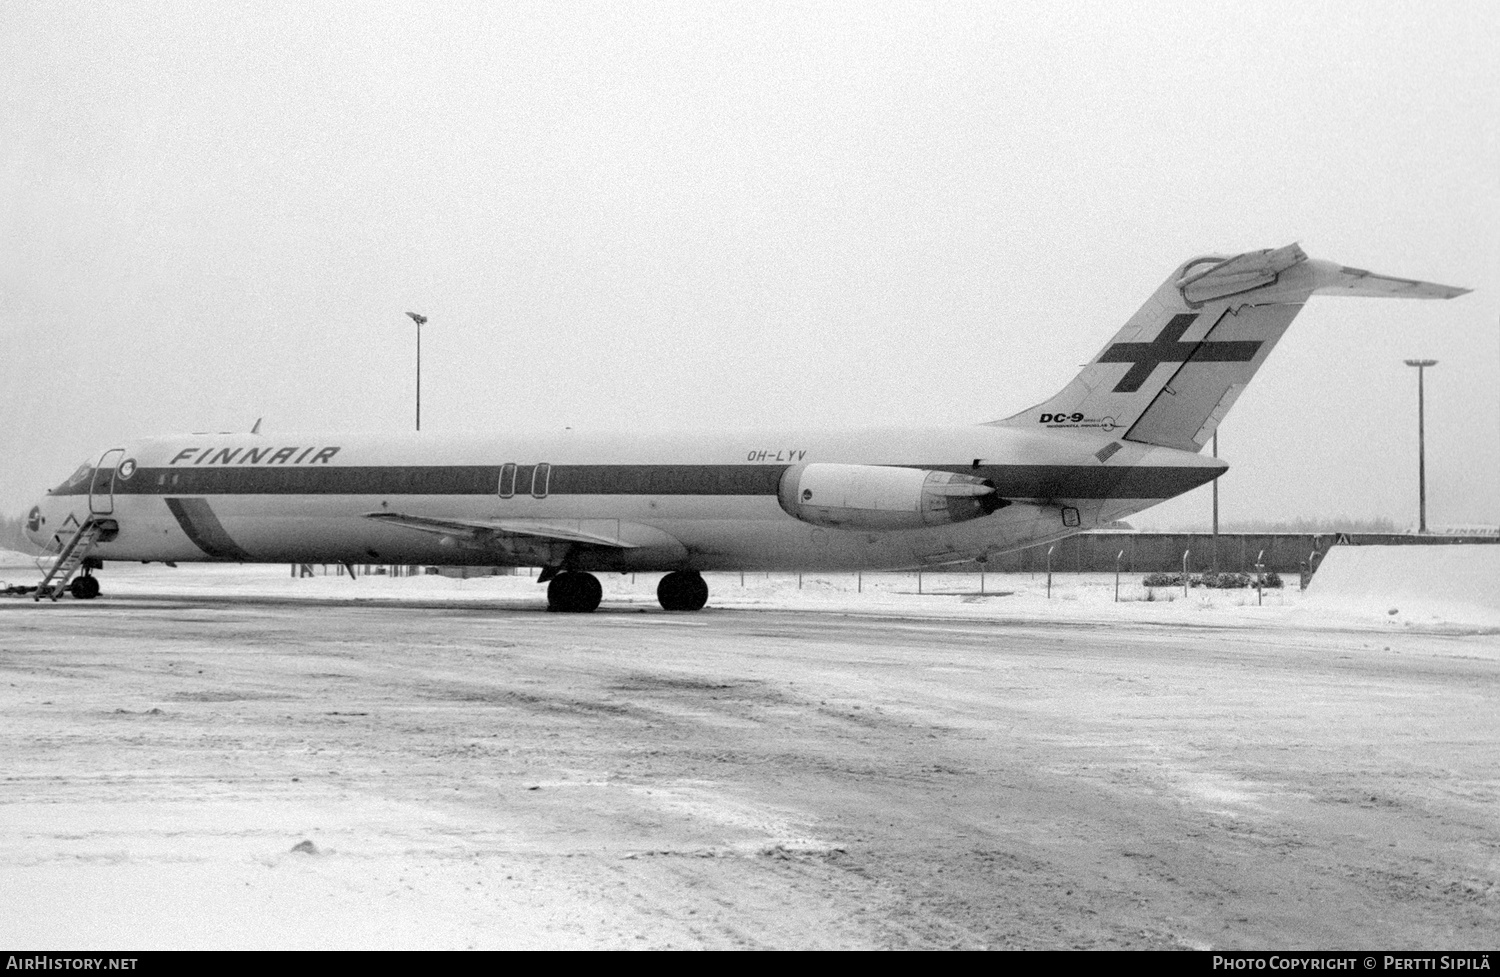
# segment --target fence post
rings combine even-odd
[[[1258,554],[1255,566],[1257,577],[1257,584],[1258,606],[1263,605],[1263,580],[1264,558],[1264,548]]]
[[[1055,549],[1055,545],[1050,547],[1047,552],[1047,598],[1050,600],[1052,583],[1052,556]]]
[[[1123,557],[1124,550],[1123,549],[1118,552],[1116,562],[1115,591],[1114,600],[1119,603],[1119,592],[1121,565],[1121,561]]]
[[[1184,596],[1187,597],[1189,584],[1188,575],[1188,565],[1190,549],[1184,551],[1182,562],[1182,571],[1184,592]]]

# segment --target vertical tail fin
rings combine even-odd
[[[1179,268],[1065,389],[1050,400],[992,424],[1036,429],[1073,430],[1191,451],[1200,450],[1307,300],[1314,293],[1423,298],[1452,298],[1468,290],[1384,276],[1308,258],[1297,244],[1228,257],[1197,257]]]

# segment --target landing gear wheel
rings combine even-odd
[[[90,575],[75,578],[69,585],[69,592],[74,599],[87,600],[96,598],[100,592],[100,585],[98,579]]]
[[[699,573],[695,571],[678,571],[667,574],[661,581],[657,589],[658,599],[663,609],[671,611],[697,611],[706,605],[709,592],[708,586]]]
[[[552,578],[548,585],[548,611],[579,613],[593,612],[600,604],[602,597],[602,586],[592,574],[575,571],[566,571]]]

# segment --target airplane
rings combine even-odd
[[[842,571],[916,568],[967,561],[1045,543],[1121,519],[1210,482],[1229,466],[1199,452],[1306,301],[1315,294],[1448,299],[1470,290],[1386,276],[1313,258],[1293,244],[1234,255],[1197,257],[1178,267],[1089,364],[1053,398],[1004,419],[961,427],[835,431],[815,429],[711,434],[555,435],[205,434],[144,439],[107,448],[52,491],[28,514],[27,536],[57,555],[36,596],[94,598],[101,590],[93,572],[107,561],[430,564],[540,567],[550,611],[592,612],[604,593],[596,573],[664,571],[657,598],[666,611],[697,611],[708,601],[704,571]]]

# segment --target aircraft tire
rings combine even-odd
[[[567,571],[557,575],[548,583],[548,611],[572,613],[588,613],[596,610],[602,599],[602,586],[596,577],[589,573],[574,571]]]
[[[697,571],[675,571],[666,575],[659,584],[657,593],[659,602],[664,609],[670,611],[696,611],[705,606],[709,593],[708,585]]]
[[[75,578],[69,585],[69,592],[74,599],[89,600],[96,598],[100,592],[100,585],[96,577],[90,576],[81,576]]]

